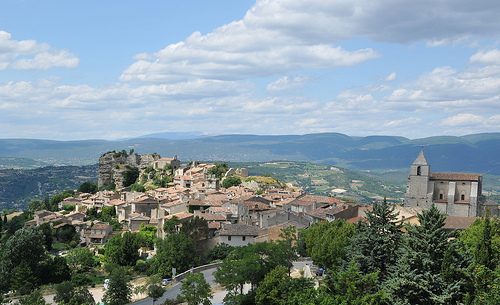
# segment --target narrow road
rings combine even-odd
[[[161,304],[167,299],[176,299],[180,293],[180,289],[182,285],[182,282],[177,282],[167,288],[168,289],[164,294],[155,304]],[[212,268],[201,272],[205,277],[205,280],[209,283],[212,288],[214,288],[218,285],[215,281],[213,274],[216,268]],[[312,261],[298,261],[293,263],[293,269],[302,269],[309,270],[309,268],[305,268],[307,264],[308,266],[312,265]],[[226,295],[227,291],[223,290],[216,293],[212,301],[213,304],[221,303],[224,296]],[[152,298],[146,298],[146,299],[132,303],[130,304],[139,305],[152,305]]]

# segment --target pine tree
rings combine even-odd
[[[366,221],[357,224],[355,235],[352,240],[352,244],[348,250],[350,259],[355,261],[359,268],[361,274],[366,275],[372,273],[379,272],[379,279],[382,284],[389,276],[390,267],[396,263],[398,256],[398,249],[400,248],[402,240],[402,231],[401,233],[402,224],[396,222],[398,213],[393,212],[395,208],[390,206],[385,199],[382,203],[374,204],[373,211],[366,211]]]
[[[387,289],[391,304],[449,304],[452,300],[456,300],[460,298],[460,283],[456,281],[448,283],[444,280],[441,273],[443,264],[449,245],[448,239],[449,235],[443,228],[446,216],[439,211],[433,204],[430,209],[418,214],[420,225],[408,226],[407,228],[408,232],[403,249],[403,253],[398,262],[393,273],[393,278],[387,281]]]

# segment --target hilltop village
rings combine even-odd
[[[110,223],[84,221],[89,210],[101,213],[103,208],[113,208],[124,231],[138,232],[143,225],[155,226],[157,238],[165,238],[164,225],[172,218],[178,219],[179,226],[198,217],[208,222],[209,232],[205,238],[205,251],[221,243],[236,246],[279,239],[280,230],[289,226],[304,229],[317,222],[343,219],[350,224],[365,218],[366,211],[370,211],[373,207],[358,204],[326,196],[309,195],[298,189],[291,188],[280,182],[269,177],[260,180],[255,177],[249,177],[246,169],[224,169],[217,178],[217,165],[193,162],[183,167],[178,157],[164,158],[157,154],[141,155],[123,152],[109,152],[99,158],[99,178],[98,185],[100,189],[112,186],[113,190],[103,190],[94,194],[80,193],[73,197],[67,197],[58,204],[61,211],[63,206],[74,205],[76,209],[68,214],[43,210],[35,212],[33,220],[26,222],[25,226],[38,226],[44,223],[51,223],[57,229],[71,224],[80,235],[80,246],[102,246],[113,236],[123,231],[114,231]],[[411,168],[404,207],[395,205],[399,223],[415,223],[418,213],[434,204],[443,212],[448,214],[446,226],[448,230],[467,228],[476,218],[485,214],[485,207],[489,207],[491,215],[498,215],[498,204],[487,200],[481,194],[481,175],[473,174],[431,173],[422,151]],[[141,191],[132,190],[135,185],[126,184],[127,172],[136,171],[134,181],[142,181]],[[224,189],[222,182],[236,178],[240,182]],[[145,256],[154,255],[154,249],[142,249]],[[439,180],[429,182],[429,176]],[[458,195],[454,196],[456,186]]]
[[[309,195],[300,190],[291,188],[271,177],[249,177],[246,169],[224,169],[219,179],[216,173],[217,165],[193,162],[183,167],[176,155],[172,158],[163,158],[156,154],[148,154],[144,155],[110,152],[103,155],[99,160],[99,178],[98,185],[100,189],[112,186],[115,190],[103,190],[94,194],[80,193],[73,197],[67,197],[59,203],[59,207],[74,205],[76,209],[68,214],[43,210],[35,212],[33,221],[26,222],[26,226],[38,226],[46,222],[56,224],[56,228],[68,224],[74,226],[81,235],[81,246],[102,245],[113,236],[119,233],[108,223],[85,221],[87,211],[94,209],[99,214],[103,208],[114,208],[119,223],[123,225],[123,230],[134,232],[140,231],[141,225],[151,225],[157,228],[157,237],[165,238],[164,226],[167,221],[175,217],[179,222],[180,226],[196,217],[203,219],[208,223],[210,232],[206,237],[208,249],[222,242],[232,246],[239,246],[257,242],[277,239],[281,229],[288,226],[293,226],[299,229],[306,228],[313,223],[325,220],[332,221],[339,217],[354,222],[370,207],[350,203],[330,197]],[[131,190],[135,187],[126,184],[126,172],[137,171],[137,181],[144,181],[140,187],[143,191]],[[224,188],[224,181],[236,178],[241,182],[237,185]],[[154,255],[154,253],[144,249],[146,255]],[[155,186],[154,181],[159,181]]]
[[[132,276],[148,277],[144,290],[154,300],[162,296],[173,280],[197,281],[198,288],[204,285],[211,289],[199,271],[212,267],[215,280],[237,304],[289,304],[269,300],[276,292],[286,299],[295,292],[303,300],[296,304],[341,304],[337,300],[362,304],[426,304],[429,299],[447,299],[443,304],[468,303],[494,299],[500,293],[495,285],[476,287],[475,282],[492,283],[500,278],[498,243],[500,234],[499,205],[482,196],[482,174],[433,173],[422,150],[411,166],[403,206],[384,201],[367,205],[358,204],[350,199],[311,195],[270,177],[250,176],[245,168],[229,169],[225,163],[182,162],[178,157],[164,158],[157,154],[138,155],[132,151],[112,151],[102,155],[99,160],[99,182],[83,183],[78,192],[69,192],[54,196],[49,202],[35,202],[20,215],[0,222],[8,227],[4,230],[0,266],[0,289],[40,300],[38,289],[44,285],[54,285],[58,304],[66,304],[63,298],[83,298],[74,304],[96,304],[84,300],[91,295],[87,287],[104,284],[103,302],[107,303],[115,297],[116,301],[108,304],[128,304],[132,299],[132,290],[113,295],[120,283],[126,286]],[[311,264],[292,272],[295,262],[304,255]],[[182,292],[174,303],[166,300],[164,304],[176,304],[200,296],[186,295]],[[54,251],[53,243],[65,246],[65,251]],[[16,217],[25,217],[22,228]],[[244,285],[252,285],[250,291],[244,292]],[[208,299],[213,292],[207,292],[203,298]],[[424,260],[432,267],[421,266]],[[267,291],[276,286],[279,292]],[[156,294],[150,287],[158,287]]]

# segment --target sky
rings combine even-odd
[[[383,135],[402,136],[412,139],[440,135],[461,135],[500,131],[500,1],[496,0],[330,0],[265,0],[261,1],[235,0],[136,1],[0,0],[0,138],[28,138],[62,140],[103,139],[112,140],[162,132],[202,132],[208,135],[227,134],[249,134],[272,135],[338,132],[353,136]]]

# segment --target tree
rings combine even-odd
[[[57,237],[65,243],[69,243],[73,240],[78,239],[79,241],[79,236],[76,232],[76,228],[72,225],[69,224],[65,224],[64,226],[60,228],[56,235]]]
[[[70,250],[67,254],[66,257],[68,263],[72,268],[76,272],[86,272],[88,271],[99,263],[99,260],[89,248],[84,247],[81,247]]]
[[[58,194],[52,197],[50,201],[50,208],[48,208],[52,211],[57,211],[58,209],[58,203],[63,201],[66,198],[74,196],[74,191],[72,190],[67,190],[60,194]]]
[[[279,264],[287,268],[288,272],[288,275],[290,275],[293,265],[293,261],[295,261],[297,257],[296,255],[297,243],[297,229],[293,226],[289,226],[285,228],[282,228],[279,235],[280,239],[276,241],[276,252],[277,252],[275,256],[278,257]]]
[[[217,179],[222,179],[222,178],[228,170],[228,167],[226,162],[218,163],[219,162],[214,162],[214,164],[215,166],[209,169],[209,174],[214,175],[215,175]]]
[[[106,243],[104,247],[105,251],[105,257],[106,261],[110,262],[115,263],[121,266],[134,266],[139,258],[139,254],[138,251],[140,247],[138,238],[137,238],[136,234],[130,232],[126,232],[122,235],[117,235],[113,237]]]
[[[33,291],[30,295],[20,298],[15,304],[20,305],[47,305],[47,304],[39,290],[35,290],[37,291]]]
[[[40,201],[36,200],[29,203],[28,207],[31,212],[35,212],[41,210],[42,210],[42,205],[44,204]]]
[[[53,238],[54,237],[53,230],[50,223],[47,222],[40,225],[39,228],[44,234],[45,236],[45,244],[46,248],[48,251],[52,250]]]
[[[187,302],[188,305],[196,305],[201,304],[206,305],[210,305],[211,303],[212,294],[210,285],[206,281],[204,275],[200,272],[193,273],[187,274],[185,278],[182,283],[181,292],[180,296],[177,298],[181,301]]]
[[[237,186],[241,184],[242,182],[240,178],[235,176],[230,176],[226,178],[225,178],[223,182],[222,183],[222,187],[224,188],[228,188],[233,186]]]
[[[352,239],[351,245],[348,249],[348,257],[356,262],[361,273],[365,275],[379,271],[379,281],[383,282],[390,277],[390,267],[394,266],[398,258],[398,254],[402,241],[402,231],[401,233],[402,224],[396,222],[397,213],[394,213],[394,207],[390,207],[386,200],[381,203],[375,203],[373,206],[373,211],[366,211],[366,221],[357,224],[355,234]]]
[[[181,232],[176,234],[169,234],[165,240],[159,240],[157,246],[157,254],[153,257],[150,269],[151,272],[155,274],[159,274],[164,278],[172,276],[171,268],[176,268],[179,273],[185,271],[198,264],[199,260],[198,252],[195,245],[194,241]]]
[[[155,275],[150,276],[146,281],[144,285],[139,286],[135,288],[136,293],[147,293],[148,296],[153,299],[153,304],[162,296],[166,289],[161,286],[161,279],[160,275],[155,274]]]
[[[179,224],[179,220],[177,216],[174,215],[164,223],[163,229],[166,234],[168,234],[175,233]]]
[[[202,239],[206,238],[209,232],[208,222],[203,218],[196,216],[195,217],[188,221],[183,223],[181,228],[181,232],[185,234],[189,238],[193,239],[195,242],[201,239]]]
[[[226,286],[227,290],[233,293],[243,293],[243,284],[250,283],[252,288],[256,287],[269,271],[279,265],[279,257],[276,257],[276,245],[265,242],[263,243],[249,244],[243,247],[237,247],[224,259],[222,265],[218,267],[214,274],[215,280],[219,283]]]
[[[100,219],[104,222],[109,222],[113,219],[112,218],[116,217],[116,210],[114,206],[108,207],[103,206],[102,209],[101,216],[100,214]]]
[[[156,227],[152,225],[141,223],[140,227],[140,231],[136,233],[139,242],[142,246],[146,246],[153,249],[156,238],[157,227]]]
[[[465,304],[483,304],[485,299],[490,299],[495,297],[499,292],[496,286],[491,284],[496,281],[495,276],[500,273],[496,270],[499,256],[498,250],[500,245],[499,237],[500,225],[498,218],[490,219],[488,210],[487,215],[481,219],[477,219],[469,228],[462,233],[460,239],[465,244],[465,252],[471,256],[472,260],[468,268],[468,288],[464,298]]]
[[[15,266],[26,265],[35,277],[39,278],[38,268],[39,262],[47,258],[47,254],[44,245],[45,241],[45,237],[42,231],[35,227],[25,227],[15,232],[15,233],[6,243],[2,250],[0,264],[0,288],[4,291],[8,291],[11,284],[11,277],[14,275]]]
[[[127,187],[135,183],[140,174],[139,171],[139,169],[135,167],[128,166],[126,171],[123,174],[123,187]]]
[[[37,279],[33,276],[33,273],[25,261],[22,261],[18,266],[14,268],[13,273],[11,279],[11,288],[15,291],[17,291],[21,289],[26,283],[30,284],[32,289],[34,287],[33,283],[37,283],[36,282]]]
[[[55,286],[56,293],[53,299],[55,303],[69,303],[74,294],[75,287],[73,285],[70,281],[65,281]]]
[[[387,298],[387,294],[381,289],[377,288],[378,284],[378,272],[362,275],[355,261],[351,261],[347,270],[341,271],[334,275],[332,280],[327,282],[328,294],[327,299],[330,301],[321,304],[347,304],[374,305],[383,304],[383,301]]]
[[[95,194],[98,190],[98,186],[96,182],[88,181],[84,182],[79,186],[79,187],[77,191],[80,193],[86,193]]]
[[[133,294],[132,285],[129,283],[127,274],[123,266],[115,269],[111,275],[108,287],[103,297],[103,301],[108,305],[124,305],[131,302],[132,292]]]
[[[288,270],[282,266],[278,266],[267,274],[256,290],[255,299],[255,303],[259,305],[275,305],[288,304],[293,305],[297,304],[304,305],[315,304],[317,293],[315,288],[314,290],[314,283],[311,279],[301,278],[292,279],[288,274]]]
[[[231,246],[225,243],[220,243],[213,248],[205,252],[205,261],[209,262],[217,260],[222,260],[227,257],[229,253],[233,251],[236,248],[233,246]]]
[[[449,235],[443,228],[446,217],[443,213],[441,213],[433,204],[430,209],[418,214],[419,225],[411,225],[407,226],[408,234],[403,247],[403,253],[399,260],[390,280],[388,280],[386,285],[391,303],[396,304],[445,304],[456,303],[461,297],[459,291],[460,287],[459,282],[454,282],[448,283],[443,279],[442,272],[445,255],[449,247]]]
[[[337,268],[339,266],[339,262],[346,259],[346,252],[345,248],[350,245],[354,230],[354,225],[346,222],[342,219],[337,219],[332,222],[325,221],[314,224],[305,231],[305,239],[307,250],[313,261],[317,265],[325,267],[332,270]]]
[[[150,285],[148,291],[148,297],[152,298],[153,300],[153,305],[158,299],[162,297],[166,289],[162,287],[159,285]]]

